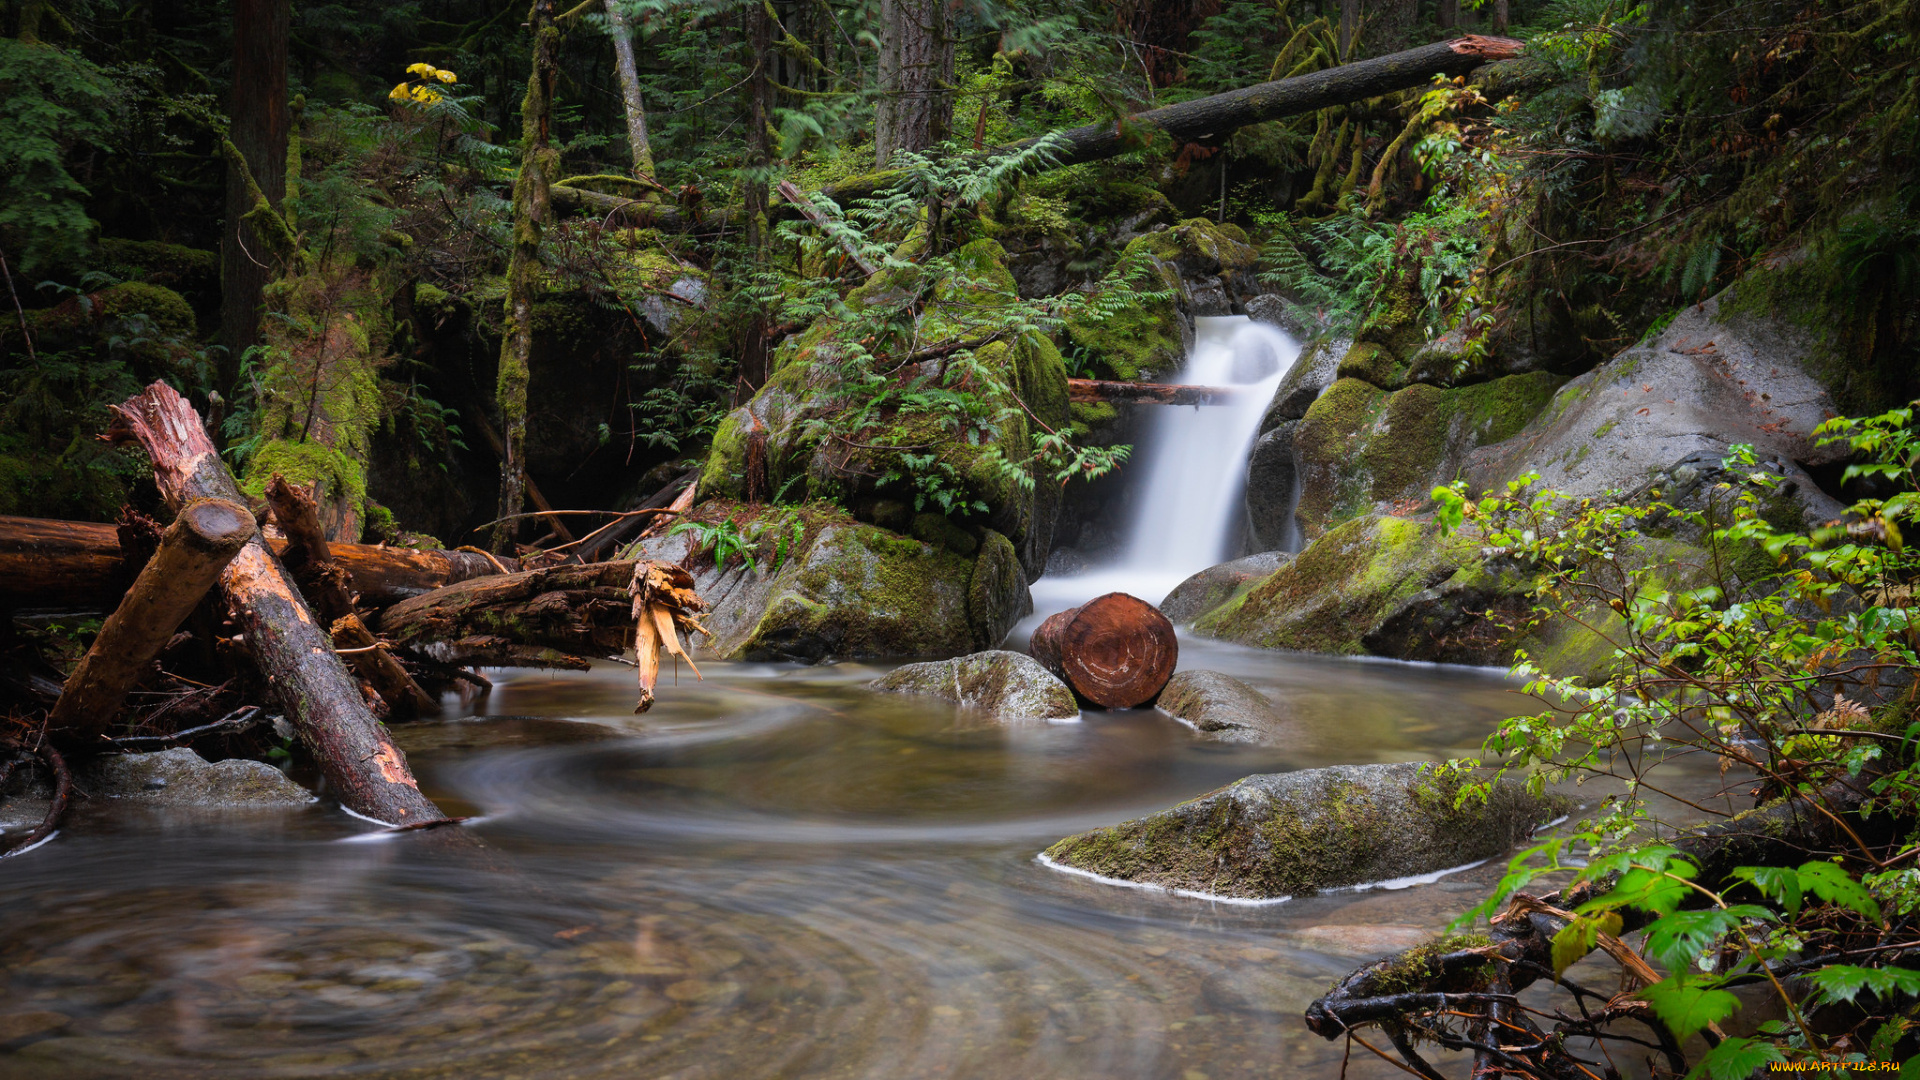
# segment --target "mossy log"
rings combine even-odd
[[[1129,594],[1108,593],[1079,607],[1050,617],[1034,630],[1028,650],[1032,656],[1065,682],[1081,698],[1106,708],[1130,708],[1151,702],[1167,684],[1178,662],[1178,643],[1172,625],[1157,608]]]
[[[1212,405],[1233,404],[1246,392],[1243,388],[1176,384],[1163,384],[1085,379],[1067,379],[1069,402],[1103,402],[1119,404]]]
[[[401,647],[430,650],[437,659],[455,663],[574,668],[585,668],[584,656],[605,656],[621,652],[632,643],[634,627],[630,586],[634,561],[613,561],[583,565],[563,565],[463,582],[398,603],[381,614],[375,629]]]
[[[1305,1017],[1308,1028],[1329,1041],[1367,1023],[1403,1030],[1405,1020],[1420,1013],[1453,1009],[1485,1010],[1489,989],[1496,989],[1503,999],[1554,973],[1553,938],[1568,924],[1567,913],[1611,887],[1610,883],[1584,884],[1539,898],[1520,893],[1492,923],[1487,937],[1443,937],[1356,969],[1308,1007]],[[1711,888],[1719,888],[1736,866],[1794,866],[1830,854],[1857,852],[1859,843],[1877,846],[1892,842],[1911,823],[1885,811],[1867,817],[1859,812],[1880,774],[1870,768],[1858,776],[1843,778],[1811,795],[1782,800],[1671,840],[1672,845],[1699,869],[1694,879]],[[1652,918],[1638,909],[1622,909],[1621,937],[1645,927]],[[1589,945],[1628,955],[1605,939]]]
[[[375,716],[281,562],[255,533],[222,572],[221,583],[246,647],[340,803],[352,812],[386,823],[413,826],[447,819],[421,792],[401,751]],[[177,509],[198,499],[217,498],[240,502],[239,487],[206,434],[198,413],[165,382],[157,382],[116,409],[108,441],[140,443],[151,457],[155,480],[164,500]]]
[[[0,515],[0,608],[48,607],[109,611],[124,595],[139,567],[129,565],[114,525]],[[374,610],[432,590],[469,579],[520,570],[517,559],[492,559],[480,553],[432,550],[421,551],[375,545],[331,543],[330,550],[338,564],[352,576],[360,607]],[[276,553],[287,548],[285,537],[266,538]]]
[[[49,728],[59,737],[88,742],[105,734],[127,693],[136,685],[158,653],[256,531],[255,521],[242,504],[218,499],[202,499],[186,506],[162,535],[159,546],[69,678],[49,717]]]

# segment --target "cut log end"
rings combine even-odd
[[[1132,708],[1154,701],[1172,675],[1178,660],[1178,642],[1171,623],[1155,606],[1125,593],[1108,593],[1074,609],[1051,616],[1035,630],[1029,651],[1036,659],[1063,679],[1078,696],[1104,708]]]

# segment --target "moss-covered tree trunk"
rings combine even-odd
[[[879,92],[875,120],[875,166],[885,168],[896,151],[923,151],[947,136],[951,121],[954,44],[947,26],[947,0],[881,0],[882,31],[879,64]]]
[[[752,68],[745,86],[747,152],[743,202],[746,215],[747,244],[755,270],[765,267],[770,249],[768,214],[770,206],[768,175],[773,155],[771,121],[773,90],[771,65],[774,61],[772,14],[765,0],[752,0],[745,9],[743,35]],[[736,351],[739,366],[741,399],[751,395],[764,383],[768,374],[767,326],[765,317],[757,314],[742,325]]]
[[[285,199],[288,143],[291,121],[288,98],[289,0],[235,0],[233,7],[234,61],[229,138],[246,162],[247,170],[227,169],[225,217],[221,232],[221,343],[228,349],[221,370],[223,386],[231,385],[244,352],[257,343],[262,290],[276,276],[271,248],[246,218],[255,208],[255,187],[276,210]]]
[[[620,0],[606,0],[605,9],[616,60],[615,65],[625,112],[629,147],[632,157],[632,174],[638,179],[652,181],[654,173],[654,164],[651,156],[645,110],[638,77],[632,38],[632,27],[620,5]]]
[[[497,404],[501,414],[503,441],[498,517],[506,519],[521,512],[525,492],[527,404],[533,319],[532,306],[539,279],[540,249],[545,226],[550,218],[550,186],[558,161],[550,141],[552,94],[557,71],[560,32],[554,22],[554,0],[535,0],[532,10],[533,66],[522,111],[521,165],[514,189],[514,240],[506,283],[505,324],[496,385]],[[509,550],[520,528],[517,520],[502,520],[495,528],[491,544],[497,552]]]

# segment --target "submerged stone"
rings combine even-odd
[[[1189,725],[1203,736],[1219,741],[1249,743],[1278,743],[1287,725],[1286,720],[1264,694],[1246,683],[1215,671],[1191,670],[1177,673],[1162,691],[1157,703],[1159,709]]]
[[[93,796],[129,800],[157,806],[254,808],[304,806],[315,801],[315,796],[273,767],[257,761],[234,758],[210,764],[192,750],[184,747],[159,752],[103,757],[86,770],[82,782]]]
[[[1337,767],[1247,777],[1216,791],[1156,814],[1066,838],[1047,849],[1046,856],[1056,864],[1124,881],[1240,899],[1270,899],[1433,873],[1496,857],[1569,808],[1570,801],[1559,795],[1533,796],[1516,783],[1498,783],[1486,803],[1456,809],[1455,797],[1464,780],[1439,775],[1434,763],[1395,763]]]
[[[947,660],[903,666],[871,684],[872,689],[885,692],[920,694],[935,697],[981,711],[1002,722],[1076,718],[1080,712],[1069,687],[1036,661],[1024,654],[995,650]]]

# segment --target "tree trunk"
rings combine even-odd
[[[549,186],[559,162],[550,145],[552,93],[557,70],[560,31],[554,24],[554,0],[534,0],[532,8],[533,62],[524,103],[520,169],[514,187],[514,241],[506,280],[505,323],[496,386],[497,404],[501,414],[504,446],[497,517],[503,519],[495,527],[491,545],[496,552],[509,552],[520,529],[526,472],[526,414],[532,340],[532,303],[541,276],[539,251],[550,214]]]
[[[336,649],[360,677],[370,685],[398,718],[410,718],[425,715],[437,707],[439,701],[421,689],[396,658],[387,652],[356,613],[350,612],[331,623],[330,636]]]
[[[378,721],[281,563],[256,533],[222,572],[221,581],[249,652],[340,803],[357,814],[395,825],[414,825],[446,819],[420,791],[402,753]],[[158,382],[117,408],[110,440],[139,442],[151,457],[155,480],[164,499],[175,509],[204,497],[241,501],[236,483],[206,435],[196,411],[166,383]]]
[[[1106,708],[1131,708],[1151,702],[1165,686],[1177,665],[1178,645],[1172,625],[1156,607],[1126,593],[1108,593],[1072,610],[1051,616],[1032,633],[1029,654],[1062,679],[1079,697]]]
[[[629,146],[632,158],[632,176],[651,182],[654,176],[654,163],[650,152],[645,111],[637,71],[630,23],[620,6],[622,0],[605,0],[605,9],[616,60],[616,70],[625,111]]]
[[[204,499],[188,504],[166,530],[157,549],[67,681],[47,724],[56,735],[86,744],[105,734],[127,693],[138,683],[148,666],[256,531],[255,521],[242,504],[218,499]]]
[[[1509,25],[1509,0],[1494,0],[1493,29],[1495,33],[1502,34],[1507,32]]]
[[[436,646],[435,656],[452,662],[584,668],[582,656],[605,656],[621,652],[633,638],[632,599],[628,591],[635,564],[629,560],[582,565],[564,565],[459,583],[397,604],[381,613],[375,629],[402,647]]]
[[[129,568],[114,525],[0,516],[0,608],[59,607],[109,611],[121,599],[136,571]],[[372,545],[333,543],[329,551],[354,580],[362,607],[379,608],[460,581],[519,570],[518,561],[465,552],[421,551]],[[287,540],[275,537],[267,542],[277,550],[286,548]]]
[[[229,138],[244,158],[255,184],[274,209],[283,203],[286,187],[285,169],[290,127],[288,72],[289,0],[235,0],[233,7],[234,59]],[[243,352],[257,343],[262,288],[273,278],[269,245],[243,218],[254,208],[254,200],[243,175],[229,167],[226,178],[225,218],[221,236],[221,343],[227,348],[221,371],[222,390],[233,384]]]
[[[1360,29],[1361,0],[1339,0],[1338,45],[1340,54],[1337,60],[1343,63],[1352,58],[1354,38]]]
[[[1210,405],[1233,404],[1242,398],[1247,391],[1241,387],[1219,387],[1177,384],[1161,384],[1083,379],[1068,379],[1069,401],[1182,405]]]
[[[886,168],[896,151],[924,151],[946,137],[951,124],[954,44],[947,27],[947,0],[880,0],[881,43],[878,68],[879,95],[875,115],[875,165]]]
[[[1437,25],[1443,32],[1455,29],[1459,24],[1460,0],[1438,0],[1437,7]]]

